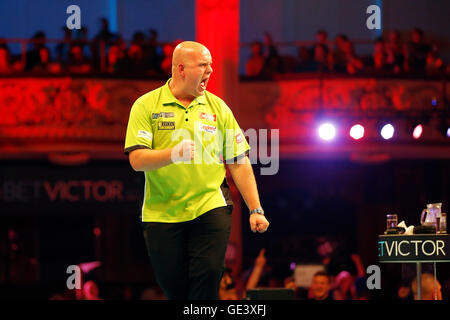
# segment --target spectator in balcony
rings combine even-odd
[[[83,26],[82,25],[81,29],[74,29],[72,33],[73,45],[77,45],[81,47],[83,52],[84,57],[90,57],[92,54],[91,49],[89,43],[88,35],[88,31],[87,27]]]
[[[313,51],[313,55],[311,55],[311,51],[305,46],[300,46],[298,50],[298,62],[294,70],[296,72],[313,72],[317,71],[317,63],[310,57],[315,55]]]
[[[328,46],[328,33],[324,30],[318,30],[316,34],[316,44],[320,44],[323,45]]]
[[[59,43],[56,47],[56,60],[61,64],[67,64],[68,62],[72,39],[72,30],[68,29],[65,25],[62,29],[64,34],[63,42]]]
[[[47,47],[42,47],[39,51],[39,61],[38,63],[34,65],[33,69],[31,71],[35,73],[59,73],[61,70],[60,64],[56,62],[51,61],[50,51]]]
[[[320,44],[316,44],[314,47],[314,55],[313,62],[311,66],[313,71],[320,72],[328,72],[330,71],[329,66],[329,55],[328,48],[324,45]]]
[[[173,52],[175,47],[171,44],[167,43],[163,45],[163,51],[164,57],[161,63],[161,67],[160,68],[165,76],[170,76],[172,72],[172,60]]]
[[[129,48],[127,53],[129,66],[128,70],[132,72],[137,73],[145,71],[144,56],[144,47],[145,37],[144,33],[139,31],[134,34],[133,37],[132,42]]]
[[[265,33],[264,37],[263,48],[263,55],[265,59],[263,68],[262,75],[267,76],[272,76],[277,73],[282,73],[282,63],[277,49],[273,42],[271,35],[269,33]]]
[[[116,35],[110,31],[109,24],[108,20],[104,17],[100,19],[101,28],[99,32],[95,36],[91,46],[92,60],[93,68],[99,71],[101,64],[102,54],[107,55],[108,49],[112,42],[116,40]],[[101,49],[104,48],[104,50]]]
[[[444,65],[443,61],[439,56],[438,51],[436,46],[434,46],[432,50],[431,50],[427,53],[426,62],[426,71],[427,75],[436,75],[441,73],[444,69]]]
[[[349,41],[346,35],[342,34],[338,34],[335,40],[335,47],[333,52],[330,56],[330,69],[335,72],[342,73],[348,72],[347,71],[347,62],[345,50],[345,43]]]
[[[429,45],[424,42],[423,36],[423,32],[420,28],[415,28],[411,34],[411,42],[406,46],[405,59],[404,67],[406,72],[419,73],[424,73],[426,65],[426,60],[428,53],[431,49]]]
[[[390,68],[394,73],[398,73],[403,70],[404,60],[404,47],[401,41],[400,34],[398,31],[394,30],[389,32],[387,41],[385,44],[386,58],[386,62],[390,67]]]
[[[32,70],[34,66],[40,63],[40,53],[39,53],[41,48],[46,48],[45,44],[46,42],[46,36],[44,32],[40,31],[36,33],[35,33],[31,39],[32,49],[26,52],[26,61],[25,70],[28,71]]]
[[[158,31],[155,29],[149,29],[149,37],[144,46],[144,56],[145,56],[144,60],[146,61],[147,67],[150,71],[150,74],[159,74],[163,71],[160,69],[163,58],[164,60],[164,55],[163,51],[158,42]],[[177,45],[173,43],[174,47]]]
[[[387,58],[386,45],[382,38],[378,38],[375,43],[371,61],[371,66],[368,68],[370,72],[375,73],[379,73],[383,74],[392,72],[393,70],[392,65],[387,62]]]
[[[364,69],[364,65],[361,59],[355,55],[354,47],[352,42],[348,40],[343,42],[343,48],[345,56],[346,64],[346,69],[348,74],[354,74],[358,73]]]
[[[108,64],[107,69],[108,73],[118,73],[122,72],[126,70],[126,45],[124,40],[120,38],[114,42],[110,47],[108,51],[107,60]]]
[[[71,48],[69,55],[68,71],[72,73],[88,73],[90,72],[92,68],[90,62],[90,60],[84,56],[81,46],[76,45]]]
[[[246,74],[248,76],[253,77],[260,76],[262,72],[264,66],[265,60],[265,58],[262,53],[262,45],[259,41],[254,41],[251,45],[251,55],[245,66]]]
[[[5,40],[0,38],[0,74],[4,74],[12,72],[11,65],[10,66],[11,61],[10,52]]]

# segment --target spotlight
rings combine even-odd
[[[423,132],[423,126],[420,124],[419,124],[415,126],[413,131],[412,135],[414,139],[419,139],[421,136]]]
[[[365,130],[363,126],[359,124],[355,124],[357,125],[353,125],[350,130],[350,135],[353,139],[358,140],[364,137],[364,132]]]
[[[330,123],[325,123],[319,126],[318,133],[320,138],[327,141],[331,140],[335,137],[336,133],[336,130],[334,125]]]
[[[386,140],[391,139],[393,137],[394,133],[394,128],[392,124],[389,123],[385,125],[382,128],[380,133],[382,137]]]
[[[450,137],[450,127],[448,127],[446,131],[446,135],[449,139]]]

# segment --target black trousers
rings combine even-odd
[[[224,269],[224,259],[231,228],[231,220],[232,206],[224,206],[208,211],[195,219],[187,222],[175,223],[142,222],[144,236],[151,263],[155,274],[156,280],[169,300],[197,300],[218,299],[218,292],[221,279]]]

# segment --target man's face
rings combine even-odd
[[[329,292],[329,282],[327,277],[322,275],[318,276],[315,276],[312,281],[311,288],[313,294],[315,299],[325,299]]]
[[[211,66],[212,62],[211,54],[208,49],[204,48],[203,50],[194,51],[189,54],[189,56],[184,65],[184,75],[185,89],[186,93],[194,97],[197,97],[203,95],[206,89],[209,78],[213,70]]]

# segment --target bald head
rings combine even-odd
[[[190,41],[186,41],[177,45],[174,50],[172,58],[172,79],[170,82],[169,86],[175,96],[179,99],[186,98],[186,100],[191,100],[205,93],[209,78],[213,70],[211,66],[212,64],[212,58],[210,52],[204,45],[197,42]]]
[[[177,68],[177,66],[181,64],[184,65],[192,63],[199,55],[207,52],[209,55],[209,50],[202,44],[197,42],[191,41],[184,41],[177,45],[174,50],[172,58],[172,64],[173,68]]]

